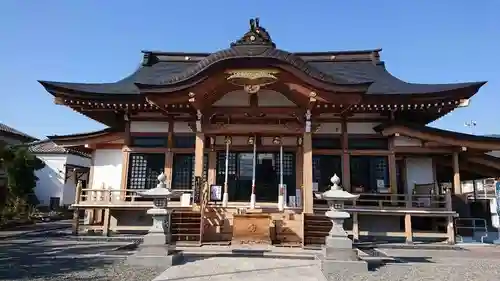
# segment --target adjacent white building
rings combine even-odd
[[[49,140],[44,140],[35,142],[29,144],[29,151],[31,152],[44,162],[46,166],[42,169],[37,171],[36,175],[39,179],[35,189],[35,193],[42,206],[48,206],[53,208],[57,206],[67,206],[72,204],[75,200],[76,184],[80,179],[84,186],[87,184],[88,174],[91,164],[91,160],[90,155],[77,150],[61,147]]]

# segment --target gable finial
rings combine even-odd
[[[250,30],[244,34],[240,39],[235,42],[231,44],[231,46],[244,45],[265,45],[270,46],[274,48],[275,46],[269,34],[264,27],[260,27],[260,22],[258,17],[254,18],[249,19]]]

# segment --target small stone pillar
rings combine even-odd
[[[332,227],[328,235],[325,239],[325,244],[323,247],[323,252],[321,258],[321,268],[323,273],[326,277],[331,274],[341,271],[351,271],[368,270],[367,263],[359,259],[356,248],[353,250],[352,243],[343,227],[344,220],[350,217],[349,213],[343,211],[345,201],[358,199],[359,195],[351,194],[345,191],[339,186],[340,178],[335,174],[331,179],[332,184],[331,189],[323,193],[322,196],[328,203],[330,209],[324,214],[332,221]]]
[[[181,196],[181,192],[171,191],[165,182],[167,177],[163,173],[158,176],[159,183],[155,188],[138,194],[142,197],[153,199],[153,208],[147,210],[147,214],[152,216],[153,223],[147,234],[144,236],[143,243],[139,245],[137,252],[127,259],[127,263],[133,265],[156,266],[170,266],[182,260],[182,255],[174,251],[170,244],[171,240],[170,222],[171,210],[168,209],[168,201],[172,198]]]

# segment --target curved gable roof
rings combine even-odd
[[[472,87],[476,89],[470,93],[471,97],[486,81],[474,82],[439,84],[427,84],[409,83],[391,74],[385,67],[383,62],[376,63],[364,60],[342,61],[309,61],[302,59],[309,69],[314,69],[313,73],[318,76],[325,75],[326,79],[340,83],[355,84],[371,83],[366,94],[402,95],[431,94],[448,91],[452,91]],[[157,62],[139,67],[136,71],[129,76],[116,82],[108,83],[76,83],[45,81],[39,81],[49,92],[54,90],[79,92],[86,94],[90,97],[94,94],[98,97],[104,95],[137,95],[141,93],[136,84],[159,85],[172,83],[183,79],[187,79],[199,71],[206,62],[194,61],[176,61],[160,58]],[[189,57],[191,53],[185,53],[185,57]],[[307,58],[311,58],[311,53]]]

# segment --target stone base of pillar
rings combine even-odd
[[[255,194],[251,194],[250,199],[250,209],[255,209],[256,205],[256,196]]]
[[[279,195],[278,198],[278,209],[279,211],[283,211],[284,209],[284,197],[283,195]]]
[[[223,197],[222,204],[223,207],[227,207],[228,203],[228,199],[229,199],[228,197],[228,193],[223,193]]]

